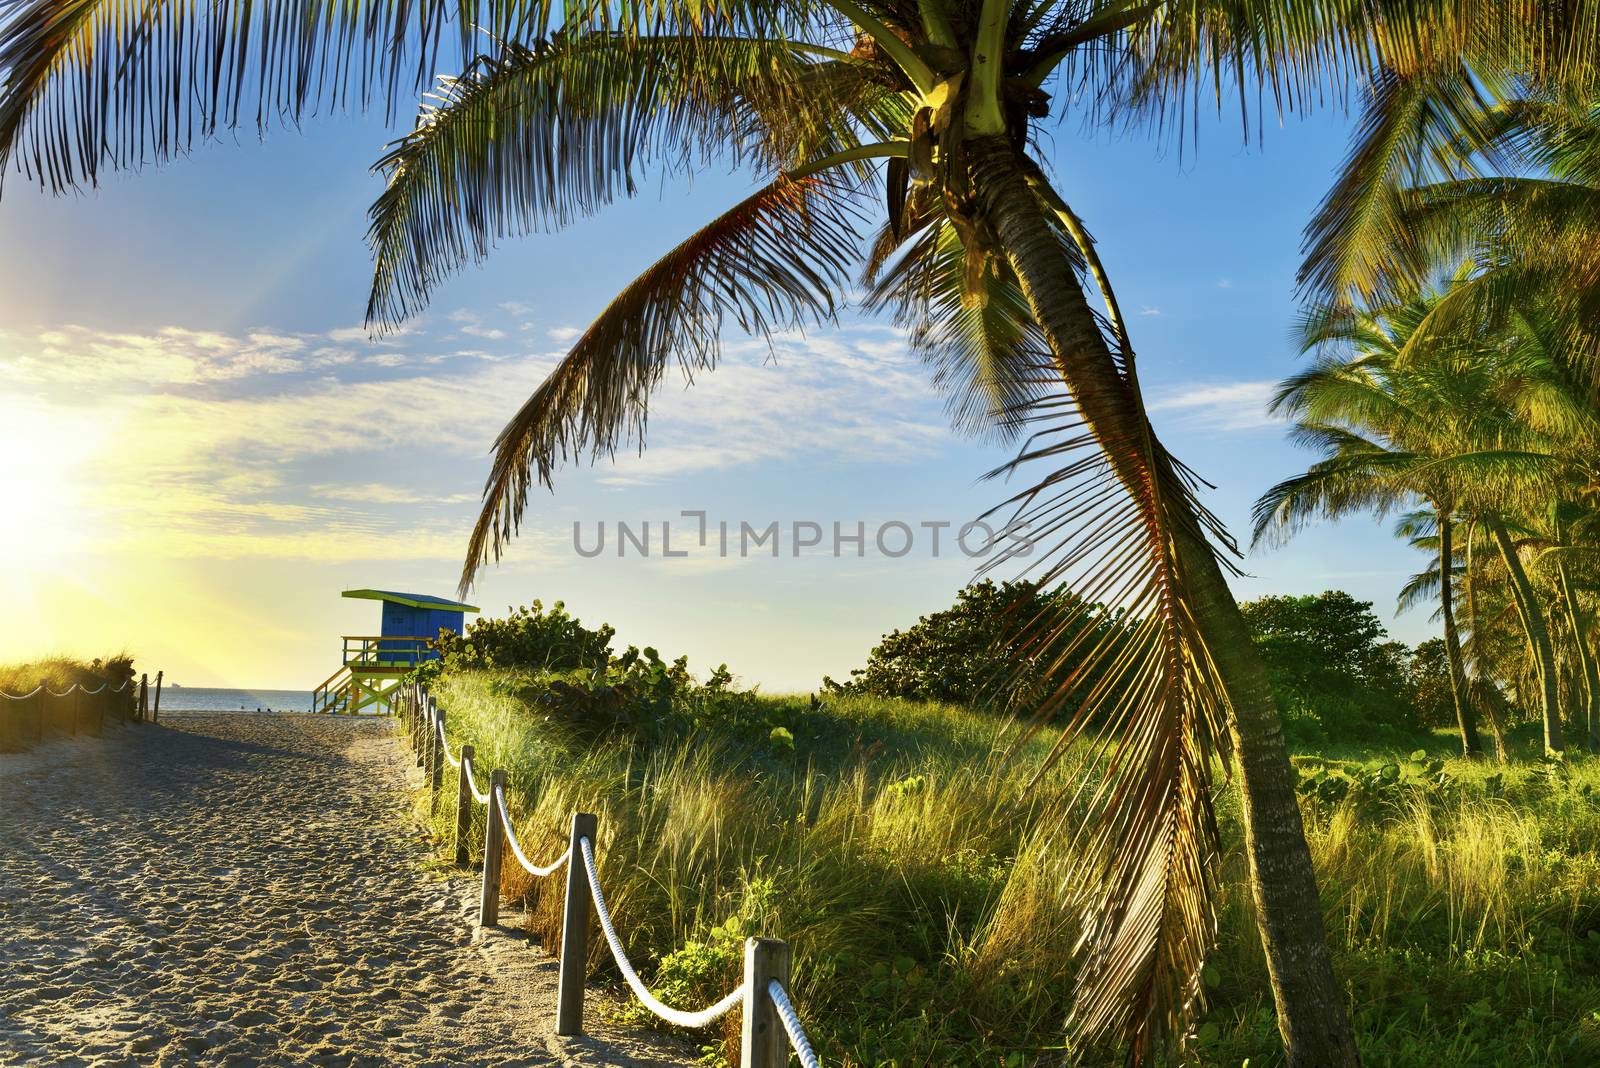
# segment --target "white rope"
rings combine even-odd
[[[570,847],[556,860],[546,867],[540,867],[533,864],[528,860],[521,847],[510,820],[503,789],[497,785],[493,790],[498,801],[500,816],[506,839],[514,856],[522,867],[530,874],[540,878],[548,877],[565,865],[570,856]]]
[[[88,690],[80,683],[74,683],[65,691],[58,693],[50,689],[43,683],[36,685],[35,689],[29,693],[17,695],[0,692],[0,698],[11,700],[24,700],[32,698],[42,692],[51,696],[59,698],[64,698],[78,692],[90,696],[97,695],[107,691],[108,683],[103,681],[100,686],[93,690]],[[120,693],[126,691],[132,680],[126,680],[116,688],[109,689],[111,693]]]
[[[462,765],[465,772],[469,790],[476,801],[481,804],[488,804],[491,796],[486,792],[479,791],[472,773],[471,759],[465,759]]]
[[[704,1027],[723,1016],[742,1000],[744,993],[743,984],[716,1003],[698,1012],[691,1013],[669,1007],[655,998],[641,980],[628,960],[618,937],[601,891],[591,841],[583,836],[579,842],[591,892],[601,926],[620,971],[628,985],[643,1005],[662,1018],[675,1025],[690,1028]]]
[[[812,1048],[797,1014],[782,983],[773,978],[768,984],[767,992],[772,1001],[795,1052],[803,1068],[820,1068],[821,1062]]]
[[[442,720],[436,719],[437,731],[442,751],[448,763],[453,767],[461,767],[461,761],[459,757],[451,755],[445,734],[444,725]]]

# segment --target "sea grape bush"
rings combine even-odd
[[[587,628],[557,600],[548,610],[537,600],[500,618],[475,621],[462,636],[442,629],[437,642],[441,659],[422,665],[409,677],[426,682],[446,673],[485,671],[496,673],[491,689],[516,699],[532,713],[588,739],[622,734],[645,744],[656,744],[704,729],[746,734],[776,752],[793,751],[793,738],[786,725],[772,719],[773,704],[755,701],[755,691],[738,689],[726,664],[718,665],[704,681],[694,678],[683,655],[668,663],[654,647],[630,647],[615,655],[610,644],[616,630],[608,624]]]
[[[564,602],[557,601],[547,612],[539,599],[527,606],[511,609],[504,618],[481,618],[469,624],[463,636],[441,629],[437,645],[448,668],[460,670],[510,668],[560,672],[603,666],[612,658],[611,641],[616,631],[607,624],[591,630],[566,611]]]

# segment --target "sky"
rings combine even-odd
[[[748,175],[708,173],[689,181],[642,183],[639,196],[560,232],[511,241],[443,286],[426,312],[400,332],[374,341],[361,324],[371,263],[363,240],[367,207],[383,187],[369,167],[392,134],[377,117],[309,121],[304,130],[211,143],[164,167],[109,177],[97,190],[53,198],[8,175],[0,202],[0,539],[0,660],[125,649],[181,685],[311,688],[339,667],[340,635],[373,633],[378,606],[338,595],[360,586],[452,595],[496,433],[617,289],[751,185]],[[727,329],[722,366],[689,384],[671,374],[652,404],[647,450],[557,472],[554,492],[536,490],[520,537],[468,597],[492,615],[539,598],[618,629],[618,644],[652,645],[703,672],[725,661],[742,681],[771,691],[806,691],[861,664],[880,635],[950,603],[980,562],[950,544],[956,530],[1005,498],[1005,487],[983,479],[1013,448],[955,433],[924,368],[894,325],[847,309],[838,323],[761,342]],[[1193,143],[1086,133],[1069,116],[1044,141],[1055,181],[1093,231],[1129,319],[1152,417],[1168,448],[1216,486],[1205,499],[1244,543],[1254,498],[1310,461],[1263,408],[1276,382],[1300,366],[1291,341],[1300,235],[1346,148],[1348,118],[1333,112],[1241,133],[1237,117],[1202,122]],[[1420,561],[1371,519],[1309,529],[1284,547],[1247,554],[1238,596],[1346,589],[1390,619],[1396,593]],[[780,553],[739,551],[740,523],[759,531],[780,523]],[[1389,624],[1407,642],[1432,636],[1425,612]],[[794,524],[817,523],[822,543],[793,555]],[[616,541],[619,521],[638,538],[649,523],[651,555]],[[832,552],[832,525],[867,538]],[[717,550],[721,522],[733,531],[728,554]],[[663,523],[680,555],[662,555]]]

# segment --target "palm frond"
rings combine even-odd
[[[1119,1039],[1135,1060],[1151,1057],[1201,998],[1200,968],[1215,937],[1214,890],[1217,831],[1211,812],[1213,760],[1227,761],[1226,696],[1190,608],[1177,541],[1206,546],[1213,538],[1232,548],[1219,524],[1194,499],[1194,477],[1169,457],[1148,432],[1135,440],[1115,440],[1086,426],[1074,401],[1058,390],[1029,404],[1026,421],[1033,432],[1015,459],[992,474],[1005,477],[1036,466],[1045,473],[990,514],[1007,517],[1003,529],[1026,532],[1025,539],[992,558],[986,568],[1027,557],[1027,569],[1043,586],[1064,583],[1076,594],[1021,626],[1020,657],[1042,667],[1051,685],[1034,708],[1031,732],[1054,720],[1066,724],[1053,754],[1078,738],[1089,744],[1092,768],[1073,803],[1078,828],[1068,854],[1080,858],[1067,883],[1082,894],[1079,970],[1071,1025],[1086,1040]]]
[[[295,123],[315,110],[367,106],[376,93],[392,108],[396,92],[421,88],[431,76],[445,26],[453,21],[459,30],[458,51],[470,57],[487,36],[515,39],[550,14],[545,0],[284,0],[278,3],[220,0],[202,5],[128,0],[24,0],[0,16],[0,176],[15,162],[25,174],[53,192],[97,181],[101,171],[163,161],[227,130]]]
[[[1409,476],[1416,458],[1403,454],[1376,450],[1362,454],[1343,453],[1312,464],[1305,473],[1286,479],[1269,488],[1254,505],[1252,544],[1280,544],[1316,519],[1339,519],[1359,512],[1372,511],[1381,514],[1417,499]]]
[[[1489,122],[1491,102],[1482,95],[1473,73],[1457,66],[1444,69],[1429,69],[1409,77],[1386,71],[1379,74],[1367,95],[1362,118],[1341,173],[1306,229],[1304,244],[1305,260],[1298,277],[1302,290],[1319,301],[1338,305],[1358,300],[1377,304],[1424,280],[1436,261],[1418,243],[1403,215],[1409,187],[1470,172],[1471,160],[1461,155],[1461,144],[1483,142],[1482,129]]]
[[[1438,567],[1430,567],[1416,573],[1405,583],[1397,596],[1396,607],[1397,614],[1405,613],[1425,605],[1433,606],[1430,621],[1440,618],[1439,602],[1442,585]]]
[[[729,319],[746,333],[764,337],[774,330],[832,317],[836,290],[844,281],[857,244],[848,190],[829,178],[780,178],[764,186],[691,236],[644,272],[611,302],[497,437],[482,510],[471,537],[461,585],[464,593],[479,567],[516,535],[534,478],[548,485],[558,462],[613,455],[621,443],[643,444],[650,395],[674,361],[688,377],[715,367],[720,354],[719,333]]]
[[[372,207],[369,240],[376,257],[368,309],[369,322],[390,326],[424,303],[438,282],[468,261],[482,261],[498,240],[540,229],[554,229],[634,191],[638,169],[647,164],[666,174],[718,154],[733,166],[752,158],[773,167],[798,138],[809,147],[835,148],[841,108],[787,42],[699,35],[645,36],[592,32],[529,49],[511,46],[495,57],[480,58],[460,78],[448,79],[420,113],[414,130],[392,146],[376,167],[387,176],[387,188]],[[800,80],[807,92],[793,92]]]
[[[874,311],[889,310],[898,324],[908,328],[911,347],[933,368],[935,387],[946,395],[949,414],[956,428],[974,434],[996,433],[1003,438],[1014,436],[1021,424],[1021,415],[1060,378],[1051,372],[1049,344],[1036,324],[1010,264],[998,260],[982,277],[983,297],[974,302],[967,291],[966,252],[956,228],[943,217],[913,221],[914,233],[891,263],[883,264],[881,254],[869,258],[864,307]],[[896,243],[888,226],[877,243],[879,248]]]

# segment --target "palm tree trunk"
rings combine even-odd
[[[1499,691],[1487,692],[1495,685],[1483,675],[1478,619],[1475,574],[1475,546],[1477,523],[1468,523],[1464,580],[1467,602],[1468,626],[1472,633],[1475,651],[1474,658],[1474,681],[1481,685],[1474,687],[1469,684],[1468,696],[1483,695],[1482,704],[1488,716],[1495,745],[1497,763],[1503,765],[1509,763],[1509,751],[1504,722],[1497,698]]]
[[[1558,683],[1553,645],[1542,607],[1522,565],[1517,549],[1498,516],[1490,516],[1484,521],[1501,554],[1510,575],[1514,599],[1530,648],[1535,675],[1539,686],[1544,729],[1545,753],[1557,753],[1563,750],[1562,728],[1557,690]]]
[[[1257,918],[1290,1068],[1354,1068],[1360,1059],[1328,951],[1323,915],[1296,793],[1297,775],[1289,762],[1268,677],[1212,549],[1206,544],[1193,512],[1161,521],[1169,530],[1191,611],[1227,691]],[[1141,499],[1148,479],[1170,474],[1170,462],[1159,448],[1142,447],[1130,460],[1129,444],[1155,442],[1135,387],[1124,378],[1041,205],[1026,181],[1026,165],[1008,138],[969,140],[967,147],[979,207],[1013,267],[1087,427],[1101,443],[1123,483]]]
[[[1468,690],[1458,630],[1454,614],[1453,597],[1454,567],[1453,524],[1448,506],[1436,506],[1440,578],[1440,605],[1452,698],[1465,758],[1477,758],[1484,755]]]
[[[1589,644],[1588,626],[1565,563],[1559,563],[1557,567],[1558,580],[1566,614],[1573,634],[1574,652],[1582,680],[1585,698],[1585,715],[1583,725],[1586,729],[1587,748],[1592,752],[1600,752],[1600,672]]]

